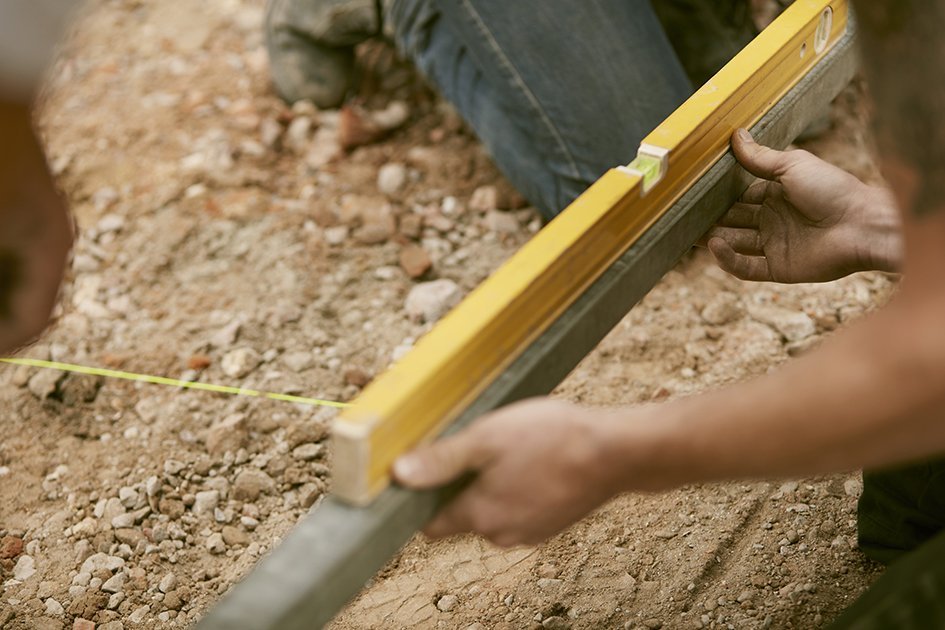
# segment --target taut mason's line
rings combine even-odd
[[[345,403],[269,392],[176,379],[101,368],[90,367],[58,362],[24,358],[0,358],[0,362],[39,368],[52,369],[81,374],[185,388],[226,394],[265,398],[287,402],[316,406],[323,406],[339,408],[344,408],[350,406]]]

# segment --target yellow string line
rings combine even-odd
[[[248,389],[197,382],[193,382],[164,377],[140,374],[122,371],[84,366],[58,362],[24,358],[0,358],[0,362],[39,368],[52,369],[87,375],[98,376],[199,390],[227,394],[266,398],[281,401],[316,406],[325,406],[339,408],[344,408],[350,406],[345,403]]]

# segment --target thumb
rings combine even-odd
[[[430,445],[422,447],[397,459],[393,466],[393,475],[397,481],[408,488],[419,489],[427,489],[442,486],[459,477],[467,471],[478,469],[485,463],[486,451],[481,442],[471,431],[464,431],[459,434],[442,439]]]
[[[732,147],[736,158],[745,169],[754,176],[768,180],[778,180],[785,170],[786,165],[785,152],[775,150],[757,143],[746,129],[738,129],[732,136]]]

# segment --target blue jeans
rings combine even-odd
[[[609,168],[632,161],[641,139],[690,95],[691,84],[648,0],[416,0],[393,0],[388,3],[385,19],[399,47],[454,106],[471,126],[508,180],[548,218],[554,217]]]

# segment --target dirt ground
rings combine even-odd
[[[541,227],[534,211],[521,205],[458,118],[398,69],[384,66],[384,80],[368,82],[367,108],[387,108],[390,137],[344,154],[338,146],[350,133],[351,115],[283,105],[271,92],[260,30],[261,0],[172,3],[149,0],[95,0],[80,21],[54,69],[40,119],[52,166],[77,217],[78,243],[56,322],[27,356],[347,401],[431,326],[404,306],[409,292],[431,280],[449,280],[463,293],[474,287]],[[330,466],[322,445],[332,410],[10,367],[0,371],[0,628],[54,630],[93,621],[102,630],[188,627],[272,548],[326,491]],[[541,547],[503,551],[471,537],[433,543],[417,538],[335,621],[334,628],[813,628],[825,625],[868,586],[879,572],[856,549],[855,506],[861,485],[857,473],[806,479],[696,486],[657,496],[624,496]],[[680,263],[559,388],[556,395],[594,405],[629,404],[680,396],[764,374],[888,299],[895,282],[880,274],[863,274],[826,285],[781,286],[743,283],[726,276],[698,251]],[[853,86],[837,101],[833,129],[808,148],[869,181],[877,178],[866,137],[859,89]]]

